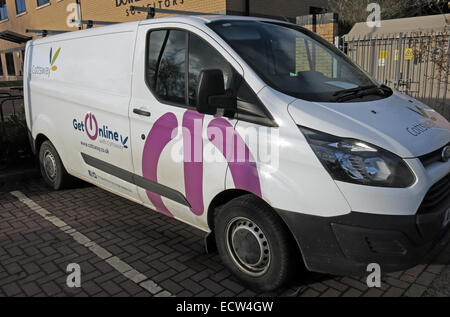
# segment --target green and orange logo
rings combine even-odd
[[[52,71],[56,71],[58,68],[55,64],[56,61],[60,53],[61,49],[62,48],[58,48],[55,53],[56,54],[53,54],[53,50],[51,47],[50,52],[50,57],[49,57],[51,69]]]

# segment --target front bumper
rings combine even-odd
[[[438,243],[450,224],[444,225],[445,218],[450,208],[450,195],[441,202],[439,207],[430,212],[408,216],[379,215],[355,212],[342,216],[328,218],[302,214],[280,210],[277,211],[289,228],[296,240],[301,251],[306,267],[311,271],[339,275],[358,275],[367,274],[366,268],[369,263],[376,263],[380,265],[382,272],[391,272],[406,269],[419,264],[436,243]]]

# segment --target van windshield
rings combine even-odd
[[[362,101],[381,99],[385,97],[387,93],[372,79],[339,50],[322,38],[307,30],[293,25],[271,22],[232,20],[222,20],[207,24],[236,51],[258,74],[267,84],[279,91],[300,99],[319,102],[337,102],[347,100]]]

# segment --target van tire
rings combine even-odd
[[[72,182],[72,178],[67,172],[63,165],[59,155],[52,143],[50,141],[46,141],[42,143],[39,152],[39,163],[42,176],[45,182],[48,186],[54,190],[59,190],[69,186]]]
[[[230,201],[221,208],[214,220],[214,228],[217,248],[224,264],[237,278],[252,289],[266,291],[273,291],[285,285],[294,271],[296,261],[295,257],[298,253],[294,249],[290,236],[285,225],[272,208],[259,198],[253,195],[244,195]]]

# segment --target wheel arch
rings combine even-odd
[[[269,206],[270,206],[274,213],[281,221],[291,241],[295,247],[298,253],[298,258],[304,260],[302,250],[290,228],[283,217],[280,216],[277,212],[268,202],[254,194],[248,191],[239,189],[228,189],[216,195],[211,202],[208,209],[208,214],[207,216],[208,226],[211,231],[208,235],[205,240],[205,244],[207,251],[215,250],[216,248],[215,242],[214,225],[214,221],[217,214],[220,210],[220,207],[224,205],[230,201],[236,198],[246,195],[251,195],[259,199]]]
[[[209,229],[213,232],[214,230],[214,222],[216,214],[219,211],[220,207],[224,205],[230,201],[234,199],[251,193],[247,191],[239,189],[228,189],[221,192],[214,197],[209,205],[208,209],[207,220]]]
[[[34,141],[34,147],[36,156],[37,155],[39,155],[40,148],[42,144],[46,141],[50,141],[51,142],[49,138],[44,134],[43,133],[39,133],[36,137]]]

